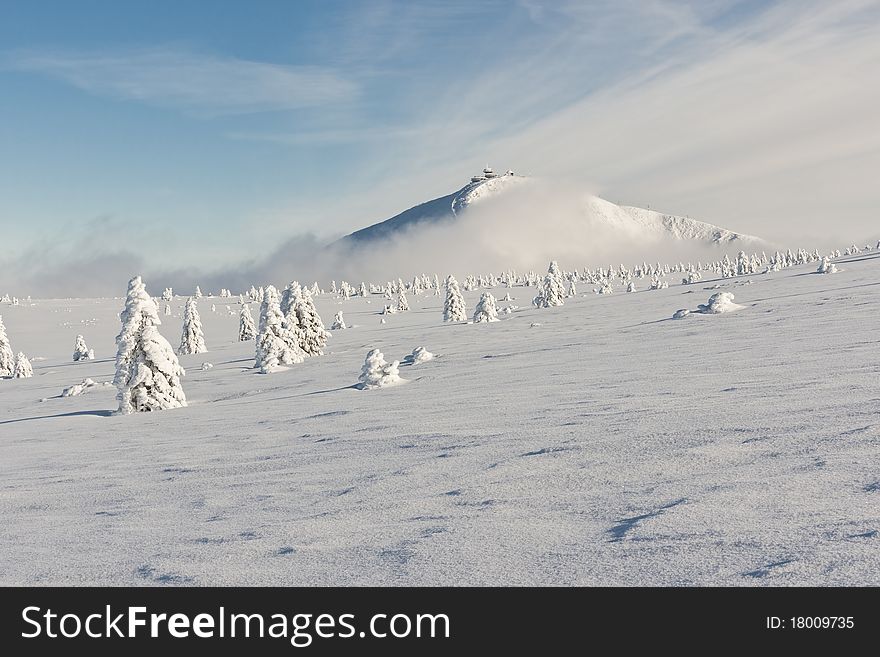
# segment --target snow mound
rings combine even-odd
[[[82,382],[64,389],[61,394],[61,397],[71,397],[80,395],[90,388],[96,387],[99,385],[111,385],[107,383],[99,384],[90,378],[86,378]]]
[[[672,319],[682,319],[690,315],[690,311],[687,309],[682,309],[678,310],[673,314]]]
[[[729,292],[719,292],[712,295],[709,299],[706,304],[699,304],[697,312],[703,314],[719,314],[739,310],[745,306],[734,303],[734,295]]]
[[[434,359],[435,356],[425,348],[420,346],[414,349],[412,353],[406,356],[403,361],[405,363],[414,365],[423,363]]]

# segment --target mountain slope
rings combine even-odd
[[[612,228],[626,237],[666,238],[678,241],[695,241],[707,245],[754,247],[762,242],[759,238],[728,230],[705,222],[637,207],[617,205],[595,196],[588,196],[583,203],[584,216],[596,220],[600,225]],[[484,175],[476,176],[466,185],[454,193],[415,206],[391,218],[352,233],[341,239],[342,243],[359,244],[387,239],[421,224],[433,225],[450,222],[463,215],[471,206],[497,198],[514,188],[535,180],[509,172],[498,176],[487,166],[488,178]]]
[[[502,176],[488,178],[476,176],[466,185],[454,193],[417,205],[389,219],[354,232],[342,239],[345,241],[364,242],[384,239],[398,232],[423,222],[437,223],[452,220],[474,203],[490,197],[506,188],[527,180],[527,178],[509,173]]]

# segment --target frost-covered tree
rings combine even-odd
[[[548,274],[552,276],[558,282],[560,287],[564,289],[564,277],[562,272],[556,260],[550,262],[548,269]]]
[[[316,308],[310,291],[306,288],[295,301],[294,310],[301,332],[301,340],[299,346],[305,354],[310,356],[323,355],[323,349],[326,345],[329,335]]]
[[[182,336],[178,353],[183,354],[197,354],[207,352],[202,326],[195,298],[190,297],[185,304],[183,322]]]
[[[256,329],[249,305],[243,305],[240,310],[239,335],[239,341],[248,341],[253,340],[256,336]]]
[[[29,378],[33,376],[33,370],[30,362],[24,353],[20,352],[16,355],[12,376],[14,378]]]
[[[466,321],[467,317],[465,303],[457,281],[453,275],[449,275],[446,280],[446,296],[444,304],[443,319],[447,322],[457,322]]]
[[[296,301],[302,294],[302,289],[297,281],[292,281],[285,288],[281,295],[280,304],[280,311],[286,318],[292,311]]]
[[[195,292],[193,296],[197,299],[201,299],[203,296],[200,286],[196,286]]]
[[[274,286],[269,285],[265,288],[261,308],[259,324],[259,331],[256,342],[255,357],[255,367],[260,369],[261,373],[271,373],[278,365],[286,365],[303,362],[304,355],[298,346],[296,338],[291,336],[284,317],[281,312],[278,292]]]
[[[0,377],[11,376],[13,373],[15,361],[15,356],[13,352],[7,335],[5,326],[2,320],[2,316],[0,316]]]
[[[837,273],[837,268],[835,264],[831,262],[828,257],[824,257],[821,262],[816,273],[829,274]]]
[[[88,348],[83,335],[76,335],[75,344],[73,355],[72,357],[74,362],[85,360],[90,360],[94,359],[94,350]]]
[[[473,323],[481,323],[498,321],[498,314],[495,297],[490,292],[483,292],[477,304],[473,318]]]
[[[433,278],[433,285],[435,296],[440,296],[441,292],[441,289],[438,277],[436,273]]]
[[[626,291],[626,292],[631,293],[636,292],[636,287],[633,281],[629,281]]]
[[[397,308],[396,308],[398,312],[408,311],[410,309],[408,303],[407,297],[403,288],[401,288],[398,293]]]
[[[123,414],[169,409],[186,406],[186,398],[179,379],[185,375],[171,346],[156,328],[161,324],[155,302],[147,293],[141,278],[137,276],[129,282],[125,308],[120,315],[122,330],[116,339],[117,347],[115,384],[118,390],[119,412]]]
[[[331,326],[331,330],[343,330],[347,328],[344,320],[342,311],[337,311],[334,317],[334,320]]]
[[[358,292],[359,296],[364,297],[368,296],[368,292],[366,286],[364,282],[362,282],[359,287],[359,288]]]
[[[164,291],[163,290],[162,299],[164,301],[171,301],[173,298],[173,289],[170,287],[166,287]]]
[[[577,296],[577,290],[574,277],[572,278],[569,285],[568,294],[569,297],[573,297]]]
[[[164,312],[165,316],[170,316],[172,315],[172,311],[171,306],[170,304],[166,303],[164,307]]]
[[[542,284],[539,289],[538,295],[533,299],[533,305],[540,308],[560,306],[564,305],[564,299],[565,293],[563,283],[560,277],[555,276],[552,272],[548,272],[544,279]],[[550,266],[555,265],[555,260]]]
[[[384,356],[381,351],[377,349],[373,349],[367,354],[363,368],[359,380],[361,389],[372,389],[384,387],[398,383],[402,381],[399,375],[399,361],[394,361],[390,364],[385,361]]]
[[[655,273],[652,277],[649,289],[654,290],[664,289],[668,288],[668,282],[662,279]]]

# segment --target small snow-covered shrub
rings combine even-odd
[[[342,311],[335,312],[334,320],[331,326],[331,330],[343,330],[347,328],[344,319]]]
[[[838,272],[836,265],[830,261],[828,257],[824,257],[822,261],[817,270],[817,273],[826,274],[832,274]]]
[[[687,309],[682,309],[678,310],[673,314],[672,319],[682,319],[690,315],[690,311]]]
[[[658,275],[654,275],[651,280],[649,288],[651,290],[655,290],[664,289],[668,288],[668,282],[660,278]]]
[[[381,351],[377,349],[373,349],[367,354],[363,368],[359,380],[361,389],[372,389],[385,387],[398,384],[403,381],[399,375],[399,361],[394,361],[390,364],[385,361],[384,356]]]
[[[72,358],[75,363],[82,360],[94,360],[94,350],[88,348],[84,338],[82,335],[76,335],[75,346]]]

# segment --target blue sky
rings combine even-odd
[[[156,265],[218,266],[258,257],[288,236],[308,230],[324,237],[353,230],[459,187],[484,162],[546,176],[564,176],[614,200],[650,205],[776,239],[794,232],[810,237],[869,232],[878,199],[869,172],[878,170],[878,8],[876,2],[627,1],[313,2],[103,2],[7,2],[0,10],[0,219],[8,239],[0,244],[0,261],[13,262],[24,252],[53,260],[84,249],[112,252],[149,249]],[[822,221],[832,212],[838,220],[832,228]]]

